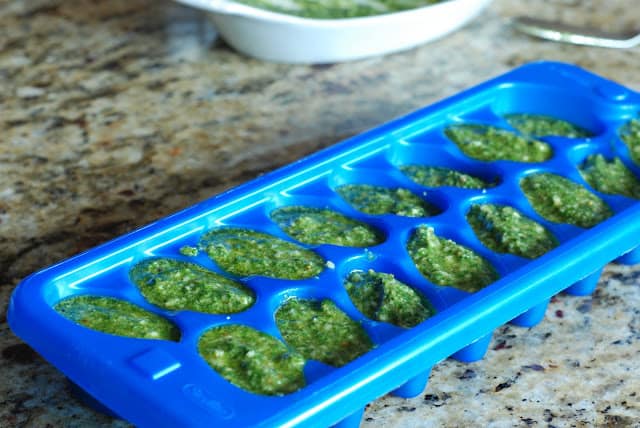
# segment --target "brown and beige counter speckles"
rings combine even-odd
[[[9,382],[0,382],[0,426],[118,427],[127,425],[90,411],[71,396],[62,375],[30,351],[7,328],[5,312],[11,289],[27,274],[180,209],[370,127],[454,93],[522,63],[542,59],[574,62],[633,88],[640,89],[638,48],[622,51],[569,46],[535,40],[512,32],[505,18],[521,14],[562,18],[574,23],[593,23],[608,29],[630,28],[640,21],[640,11],[625,0],[551,1],[495,0],[479,19],[446,38],[404,53],[345,64],[302,66],[263,63],[234,53],[218,37],[205,15],[167,0],[0,0],[0,371]],[[633,426],[640,418],[634,387],[640,381],[639,288],[638,269],[611,267],[593,298],[558,297],[550,306],[545,322],[530,330],[507,327],[498,330],[486,359],[468,366],[448,360],[434,367],[430,385],[420,397],[410,400],[387,397],[370,404],[362,426]]]
[[[592,297],[577,297],[560,295],[551,300],[544,322],[531,329],[505,325],[497,330],[485,358],[480,362],[468,364],[447,360],[435,366],[428,386],[423,395],[409,400],[385,397],[371,404],[367,410],[363,427],[384,426],[412,427],[469,426],[577,426],[581,427],[604,426],[635,426],[640,420],[640,406],[637,399],[637,371],[640,352],[640,275],[636,269],[611,265],[604,273],[600,286]]]

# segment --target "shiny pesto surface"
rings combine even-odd
[[[580,167],[580,172],[583,178],[588,182],[591,187],[600,192],[607,194],[613,194],[625,196],[631,198],[640,199],[640,181],[624,164],[618,157],[609,160],[600,154],[589,156]]]
[[[306,358],[316,360],[337,367],[342,366],[370,350],[374,345],[361,325],[350,318],[343,312],[330,300],[306,300],[294,298],[287,301],[278,309],[275,315],[277,325],[286,343],[295,349]]]
[[[58,313],[80,325],[101,332],[119,336],[148,339],[157,339],[175,341],[180,340],[180,331],[174,324],[162,317],[133,304],[116,298],[88,295],[82,295],[65,299],[56,304],[54,308]]]
[[[373,320],[386,322],[401,327],[409,328],[415,326],[435,314],[435,310],[428,300],[422,294],[395,278],[392,274],[370,271],[354,271],[349,274],[344,283],[346,289],[352,301],[359,311]]]
[[[495,252],[512,254],[531,259],[537,258],[558,245],[557,239],[543,226],[537,222],[526,217],[519,211],[512,207],[508,206],[488,204],[477,204],[471,206],[466,218],[480,241],[486,246]]]
[[[479,290],[498,279],[498,274],[490,263],[470,249],[458,244],[451,240],[436,236],[433,227],[421,226],[414,231],[407,244],[408,252],[419,271],[431,282],[437,285],[454,287],[469,292],[474,292]]]
[[[485,161],[508,160],[522,162],[542,162],[548,160],[553,154],[551,147],[546,143],[522,136],[504,129],[486,125],[468,124],[460,124],[447,127],[445,131],[446,136],[455,143],[464,154],[472,158]]]
[[[196,256],[200,253],[199,252],[198,248],[186,245],[181,247],[179,251],[181,255],[192,257]]]
[[[305,386],[305,380],[303,372],[305,361],[302,356],[289,348],[279,340],[267,334],[243,325],[227,325],[213,328],[205,332],[198,341],[198,352],[206,362],[224,378],[231,383],[247,391],[264,395],[284,395],[295,391]]]
[[[593,134],[588,130],[572,123],[567,121],[550,116],[533,114],[510,114],[503,116],[509,124],[523,134],[533,137],[556,136],[560,136],[570,138],[584,138],[591,137]]]
[[[583,186],[563,177],[549,173],[537,173],[529,176],[521,180],[520,186],[536,212],[548,220],[559,223],[573,224],[585,228],[593,227],[613,214],[608,205],[597,196],[589,191]]]
[[[630,153],[632,159],[636,164],[640,165],[640,118],[631,120],[621,128],[619,134],[621,138],[626,145]]]
[[[200,244],[202,250],[225,271],[238,276],[245,276],[258,275],[283,279],[302,279],[314,277],[324,269],[325,262],[321,256],[300,246],[268,234],[240,228],[219,228],[209,232],[202,237]]]
[[[215,314],[240,312],[251,306],[255,300],[255,296],[252,290],[237,282],[204,268],[197,264],[166,258],[154,258],[141,261],[130,270],[130,277],[137,286],[142,294],[150,303],[168,310],[189,310]]]
[[[347,217],[333,210],[299,206],[292,206],[276,209],[271,214],[272,220],[288,235],[300,242],[311,245],[327,244],[351,247],[365,247],[377,245],[385,240],[382,232],[367,224]]]
[[[388,214],[393,214],[408,217],[426,217],[438,214],[441,209],[427,202],[407,189],[401,188],[388,188],[380,186],[364,185],[343,185],[336,189],[338,194],[350,204],[362,212],[375,215]]]
[[[334,19],[360,17],[383,14],[412,9],[436,3],[443,0],[236,0],[241,3],[275,12],[298,16],[307,18],[326,19]]]
[[[494,187],[496,183],[487,182],[477,177],[470,175],[451,169],[443,167],[436,167],[420,165],[404,165],[399,169],[412,180],[420,185],[428,187],[439,187],[446,186],[471,189],[481,189]]]

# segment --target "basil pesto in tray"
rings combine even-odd
[[[180,337],[180,332],[178,328],[166,319],[123,300],[107,297],[82,295],[60,301],[54,308],[62,315],[84,327],[108,334],[126,337],[178,341]]]
[[[390,392],[403,398],[422,395],[432,366],[450,356],[468,362],[483,358],[495,329],[507,322],[530,328],[543,319],[549,300],[560,291],[583,296],[593,293],[604,265],[613,260],[623,263],[640,263],[640,163],[640,95],[628,91],[624,97],[606,97],[628,90],[577,68],[557,63],[537,63],[517,70],[457,96],[356,137],[41,272],[25,280],[12,296],[8,319],[12,329],[90,395],[138,427],[331,426],[357,428],[366,403]],[[383,2],[389,8],[414,7],[414,2]]]

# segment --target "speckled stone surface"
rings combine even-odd
[[[444,39],[404,53],[345,64],[314,66],[293,66],[260,62],[238,55],[225,46],[203,14],[162,0],[0,0],[0,375],[0,427],[112,427],[128,425],[90,410],[72,396],[63,376],[12,335],[6,323],[6,306],[12,289],[25,275],[356,133],[458,91],[525,62],[541,59],[571,61],[640,91],[640,50],[615,51],[542,42],[512,32],[506,18],[525,13],[618,30],[640,24],[640,10],[627,1],[496,0],[480,19]],[[532,329],[507,326],[497,330],[487,356],[480,363],[464,364],[449,360],[436,365],[425,393],[410,401],[386,396],[368,406],[362,426],[496,426],[640,426],[640,268],[608,267],[596,293],[589,297],[558,296],[551,302],[544,322]]]

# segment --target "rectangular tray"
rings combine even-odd
[[[576,295],[591,294],[605,265],[613,260],[628,264],[640,262],[640,205],[633,199],[595,192],[582,179],[576,168],[589,153],[620,157],[637,177],[640,173],[619,136],[620,128],[640,112],[640,94],[576,67],[560,63],[542,62],[526,65],[455,96],[350,139],[28,277],[14,290],[7,317],[12,330],[84,391],[114,413],[140,427],[274,426],[358,426],[366,404],[390,392],[406,398],[420,394],[426,385],[431,367],[449,356],[469,362],[483,357],[495,328],[507,322],[531,327],[542,319],[549,299],[563,290]],[[257,292],[257,302],[245,312],[223,315],[165,310],[147,303],[129,277],[129,271],[138,261],[156,256],[187,260],[224,274],[203,252],[193,258],[180,254],[181,246],[197,246],[201,235],[215,228],[229,225],[264,231],[295,243],[269,219],[269,212],[278,207],[298,204],[330,208],[379,228],[387,237],[382,244],[366,248],[349,248],[330,245],[306,246],[334,264],[315,278],[300,281],[265,279],[261,277],[235,278]],[[273,320],[273,308],[291,296],[330,298],[345,312],[364,326],[377,347],[338,369],[311,363],[305,369],[306,387],[284,396],[265,396],[249,393],[227,382],[197,354],[199,335],[216,325],[245,324],[283,340]],[[514,112],[553,115],[590,129],[596,135],[586,139],[542,137],[554,149],[554,156],[547,162],[479,161],[466,157],[441,131],[451,123],[472,122],[510,128],[501,115]],[[350,304],[341,282],[351,269],[369,268],[390,272],[427,296],[439,312],[412,329],[387,328],[383,323],[369,321]],[[417,271],[404,248],[412,230],[422,223],[433,227],[437,234],[454,240],[491,261],[501,278],[474,294],[432,284]],[[73,323],[52,309],[61,299],[83,294],[119,297],[169,319],[180,328],[182,335],[179,342],[127,338],[101,333]],[[491,201],[511,204],[552,231],[561,245],[534,260],[494,253],[482,245],[463,218],[471,202]],[[532,210],[518,184],[523,175],[550,170],[588,187],[608,204],[616,214],[588,230],[549,222]],[[335,186],[352,182],[403,187],[431,198],[444,212],[431,218],[408,218],[389,215],[368,215],[351,208],[334,193]],[[454,167],[482,176],[500,176],[500,185],[484,190],[421,187],[400,173],[397,166],[410,163]]]

